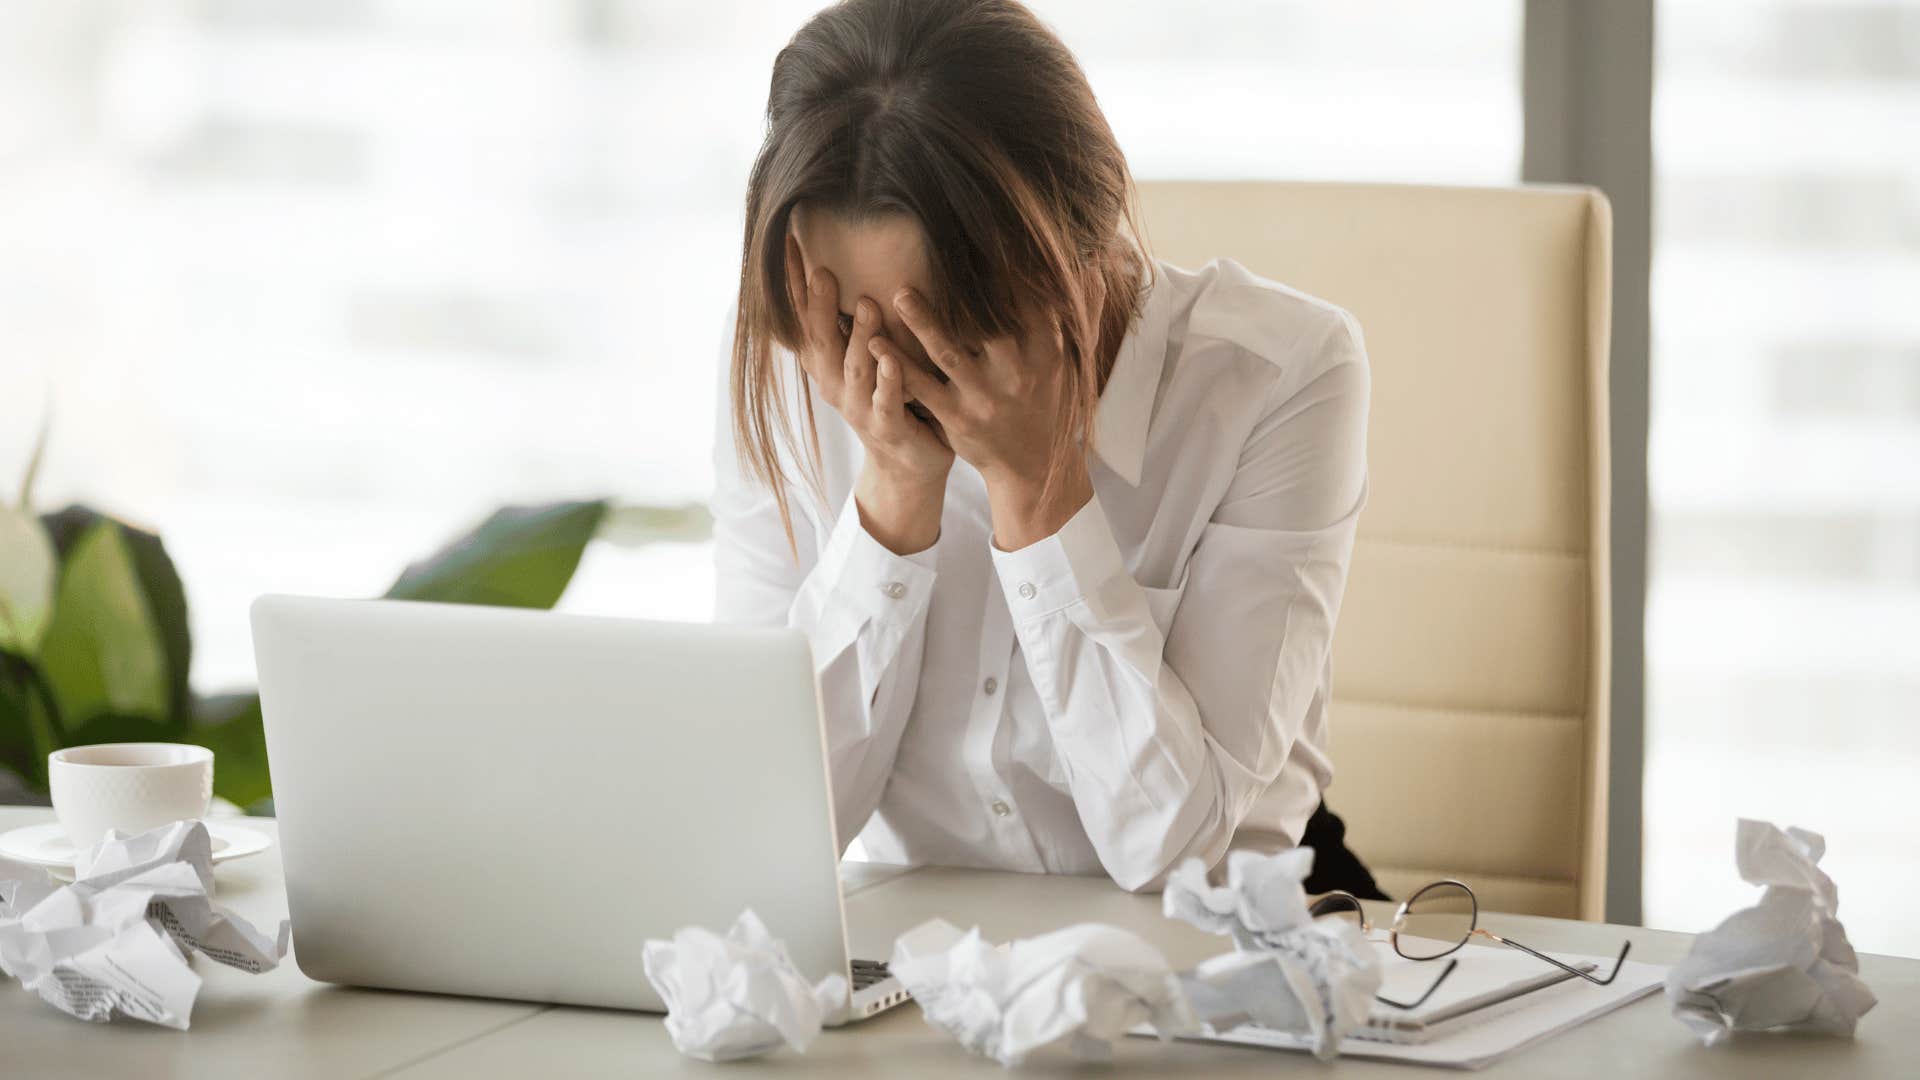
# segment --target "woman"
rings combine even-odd
[[[1151,258],[1138,243],[1131,174],[1079,66],[1055,35],[1013,0],[850,0],[816,14],[776,57],[768,106],[769,131],[749,180],[743,260],[715,463],[719,619],[798,627],[808,635],[819,675],[841,845],[859,835],[875,859],[1059,873],[1105,873],[1127,890],[1154,889],[1187,856],[1216,865],[1230,847],[1316,846],[1315,888],[1378,894],[1319,800],[1333,773],[1327,754],[1329,649],[1366,482],[1364,448],[1369,376],[1358,327],[1346,312],[1219,260],[1191,272]]]

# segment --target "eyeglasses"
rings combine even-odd
[[[1400,904],[1387,931],[1396,954],[1414,961],[1439,959],[1457,951],[1476,935],[1524,952],[1591,983],[1604,986],[1615,980],[1630,950],[1631,941],[1623,943],[1611,973],[1603,978],[1574,967],[1477,925],[1478,899],[1465,883],[1450,879],[1428,883]],[[1343,891],[1333,891],[1313,903],[1308,910],[1312,916],[1333,915],[1351,918],[1365,935],[1374,931],[1359,898]],[[1415,1001],[1403,1002],[1376,995],[1379,1002],[1402,1010],[1417,1007],[1431,997],[1459,963],[1457,958],[1450,961],[1428,989]]]

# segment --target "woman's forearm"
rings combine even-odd
[[[1015,551],[1054,535],[1087,504],[1092,495],[1091,481],[1084,460],[1075,459],[1064,468],[1052,491],[1046,491],[1045,476],[987,476],[987,489],[993,528],[993,544],[1004,551]]]
[[[878,542],[896,555],[913,555],[932,547],[939,537],[946,485],[945,474],[933,480],[903,478],[891,474],[869,461],[863,469],[856,487],[855,496],[861,525]]]

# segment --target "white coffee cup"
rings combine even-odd
[[[49,787],[56,816],[76,850],[89,850],[111,828],[132,835],[183,819],[205,818],[211,802],[214,759],[212,750],[194,745],[168,743],[110,743],[66,748],[49,754]]]

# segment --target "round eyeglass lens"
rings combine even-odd
[[[1424,888],[1407,902],[1404,913],[1395,920],[1395,949],[1401,956],[1416,960],[1431,959],[1451,952],[1465,941],[1475,927],[1477,908],[1473,894],[1464,886],[1453,882],[1439,882]]]

